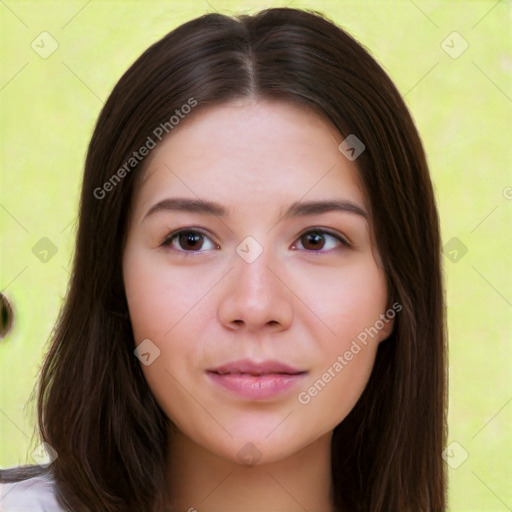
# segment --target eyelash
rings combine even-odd
[[[322,228],[310,228],[299,236],[297,240],[299,240],[308,234],[313,233],[330,236],[338,240],[345,248],[351,248],[351,244],[342,236],[336,232]],[[211,238],[203,231],[198,229],[184,228],[167,235],[161,243],[160,246],[165,247],[171,246],[172,242],[181,234],[185,233],[198,234],[208,238]],[[199,254],[206,251],[192,251],[172,248],[175,252],[181,253],[185,256],[189,256],[193,254]],[[319,250],[306,250],[306,252],[317,253],[323,254],[321,253],[331,252],[333,249],[327,251]]]

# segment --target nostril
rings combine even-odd
[[[0,293],[0,339],[6,337],[10,331],[14,322],[14,314],[13,309],[10,303],[7,298],[4,294]]]

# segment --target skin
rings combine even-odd
[[[390,335],[394,323],[389,320],[333,378],[306,404],[298,402],[299,393],[307,391],[347,351],[360,332],[374,325],[389,306],[385,278],[373,240],[371,219],[343,210],[282,219],[282,213],[292,202],[333,199],[349,201],[367,212],[365,194],[359,180],[357,161],[351,162],[337,148],[344,137],[322,116],[291,104],[251,97],[193,112],[147,156],[145,176],[134,197],[123,261],[124,281],[136,346],[148,338],[161,354],[142,370],[157,401],[169,419],[168,494],[172,510],[225,511],[330,511],[330,445],[333,429],[346,417],[359,398],[369,378],[379,343]],[[264,400],[249,399],[224,389],[209,378],[206,369],[243,358],[259,361],[278,360],[308,372],[299,383],[285,392]],[[175,197],[219,201],[230,213],[226,217],[161,209],[145,217],[150,208],[163,199]],[[264,251],[250,264],[235,251],[247,236],[253,237]],[[169,246],[160,245],[169,235],[183,228],[193,228],[206,236],[191,242],[176,236]],[[350,243],[349,248],[328,233],[312,244],[312,227],[335,231]]]

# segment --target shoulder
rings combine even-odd
[[[65,512],[63,508],[57,502],[55,490],[55,482],[50,474],[35,476],[15,482],[0,482],[0,510],[3,512],[25,512],[30,510],[32,512]]]

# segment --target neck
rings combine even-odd
[[[247,466],[215,455],[179,432],[169,434],[169,447],[167,469],[169,505],[168,510],[176,512],[259,512],[263,509],[267,512],[281,511],[292,512],[308,510],[319,512],[330,512],[334,510],[330,500],[331,474],[331,431],[298,452],[285,459],[262,465]]]

